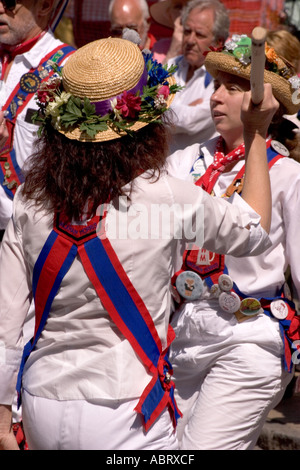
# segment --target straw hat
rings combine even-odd
[[[39,121],[50,119],[53,126],[68,138],[88,142],[97,142],[106,141],[121,137],[129,132],[137,131],[159,117],[170,105],[178,88],[172,74],[173,72],[152,60],[152,54],[143,54],[137,45],[129,40],[117,38],[105,38],[90,43],[77,50],[68,60],[62,70],[62,81],[58,90],[51,91],[51,83],[42,84],[38,93],[38,103],[41,111]],[[47,96],[41,103],[44,92]]]
[[[274,96],[284,106],[286,114],[294,114],[298,112],[300,108],[300,100],[297,96],[297,89],[300,93],[300,80],[291,64],[277,55],[273,49],[266,46],[266,62],[264,74],[264,83],[271,83]],[[219,70],[245,79],[250,80],[251,64],[251,39],[244,35],[235,35],[232,39],[227,42],[222,50],[212,51],[207,54],[205,60],[205,66],[208,72],[215,78]]]
[[[165,0],[161,1],[158,1],[150,6],[150,13],[153,19],[158,23],[162,25],[174,29],[174,23],[171,17],[169,12],[170,8],[174,5],[180,5],[181,7],[185,6],[188,0]]]
[[[88,44],[80,49],[74,54],[70,58],[66,63],[63,69],[63,86],[66,91],[81,98],[88,97],[91,102],[96,102],[111,98],[121,93],[125,90],[132,89],[138,82],[145,68],[145,63],[142,55],[136,45],[130,42],[118,39],[110,38],[106,40],[101,40]]]

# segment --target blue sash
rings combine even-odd
[[[172,367],[168,360],[168,348],[174,337],[173,329],[169,327],[166,349],[163,350],[160,339],[151,316],[141,298],[129,279],[106,236],[102,238],[97,236],[96,229],[99,217],[90,220],[87,226],[78,226],[62,223],[57,217],[54,227],[47,240],[35,264],[33,274],[33,291],[36,314],[36,321],[34,337],[29,341],[25,347],[18,378],[17,388],[20,404],[23,368],[31,352],[34,348],[45,325],[54,299],[64,277],[72,264],[75,257],[79,256],[87,275],[111,318],[125,337],[130,343],[144,365],[153,377],[141,396],[135,410],[142,414],[145,430],[149,428],[166,407],[169,411],[175,428],[180,413],[177,408],[174,396],[174,383],[171,378],[173,372]]]
[[[296,314],[295,304],[290,300],[284,297],[281,290],[275,298],[257,298],[260,302],[264,312],[269,317],[274,318],[271,312],[270,306],[272,301],[277,300],[283,300],[287,306],[288,312],[288,316],[284,319],[278,320],[282,342],[284,347],[283,361],[285,370],[289,372],[293,372],[293,352],[297,352],[300,341],[300,318]],[[205,281],[210,289],[218,280],[220,274],[228,274],[228,270],[225,264],[222,265],[222,257],[224,261],[224,255],[217,255],[220,270],[216,261],[207,267],[198,267],[194,264],[197,257],[197,253],[191,253],[197,250],[191,250],[185,254],[183,267],[181,271],[188,269],[197,272]],[[267,158],[269,169],[283,156],[269,146],[267,149]],[[249,297],[240,291],[236,283],[233,283],[232,291],[236,293],[242,299]],[[235,181],[241,181],[244,174],[244,166],[236,177],[233,186]],[[210,274],[206,274],[206,270],[208,273],[210,269]]]
[[[50,62],[54,62],[58,65],[62,63],[67,57],[67,56],[75,51],[74,47],[67,45],[61,45],[49,53],[40,63],[36,69],[32,69],[21,77],[20,82],[15,88],[11,94],[3,107],[3,111],[7,112],[6,120],[9,133],[9,137],[4,147],[0,153],[0,182],[9,198],[13,199],[16,189],[24,180],[22,171],[17,162],[16,153],[13,146],[14,132],[14,127],[17,116],[28,104],[35,94],[41,82],[48,80],[50,76],[54,74],[54,70]]]

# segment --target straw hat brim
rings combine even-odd
[[[172,3],[171,0],[163,0],[165,1],[160,1],[155,3],[150,6],[150,13],[153,19],[159,24],[166,27],[174,29],[174,24],[168,12],[170,7]]]
[[[205,66],[208,72],[215,78],[217,75],[218,71],[220,71],[243,78],[250,81],[251,63],[246,66],[229,54],[220,52],[210,52],[206,55]],[[286,79],[279,75],[270,71],[266,70],[264,72],[264,82],[272,85],[273,94],[276,98],[284,107],[287,114],[294,114],[298,112],[300,108],[300,104],[294,103],[292,98],[293,92],[290,84]]]
[[[169,11],[172,6],[172,0],[164,0],[162,1],[158,1],[151,5],[150,8],[150,13],[152,17],[157,23],[161,25],[169,28],[174,29],[174,23],[170,15]],[[183,7],[189,1],[187,0],[181,0],[182,6]]]
[[[128,135],[126,131],[115,130],[111,127],[104,131],[99,132],[93,137],[89,136],[86,132],[82,132],[79,127],[64,129],[62,128],[58,131],[69,139],[74,140],[85,142],[103,142],[123,137],[123,136]],[[149,122],[136,121],[130,122],[132,124],[129,128],[130,131],[137,131],[144,127],[150,123],[161,117],[160,115],[156,116]],[[166,101],[166,108],[169,108],[176,94],[170,94]],[[172,76],[167,79],[170,86],[176,84],[175,78]]]

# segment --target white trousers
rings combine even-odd
[[[178,425],[178,436],[181,450],[232,450],[253,449],[269,412],[281,399],[287,386],[293,374],[283,371],[282,364],[283,344],[280,336],[278,322],[262,314],[238,324],[234,315],[229,315],[220,311],[214,311],[210,309],[199,311],[193,303],[189,303],[174,319],[173,324],[177,337],[172,345],[170,359],[174,368],[177,404],[183,415]]]
[[[32,396],[24,390],[22,395],[24,428],[27,441],[30,450],[174,450],[178,449],[178,443],[168,411],[164,411],[160,417],[146,433],[143,429],[141,417],[134,411],[137,401],[129,401],[112,407],[96,405],[82,400],[66,401],[59,401]]]

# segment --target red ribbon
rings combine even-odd
[[[0,51],[0,55],[2,59],[2,63],[1,80],[3,80],[8,66],[13,60],[17,55],[23,54],[29,51],[38,41],[45,33],[45,30],[43,32],[31,39],[20,44],[16,46],[12,46],[6,45],[8,46],[2,47]]]
[[[224,153],[223,148],[223,138],[220,136],[217,143],[213,163],[209,166],[204,174],[197,180],[195,184],[203,189],[210,194],[220,174],[225,171],[228,165],[241,159],[245,157],[245,147],[243,143],[232,151],[227,154]]]

